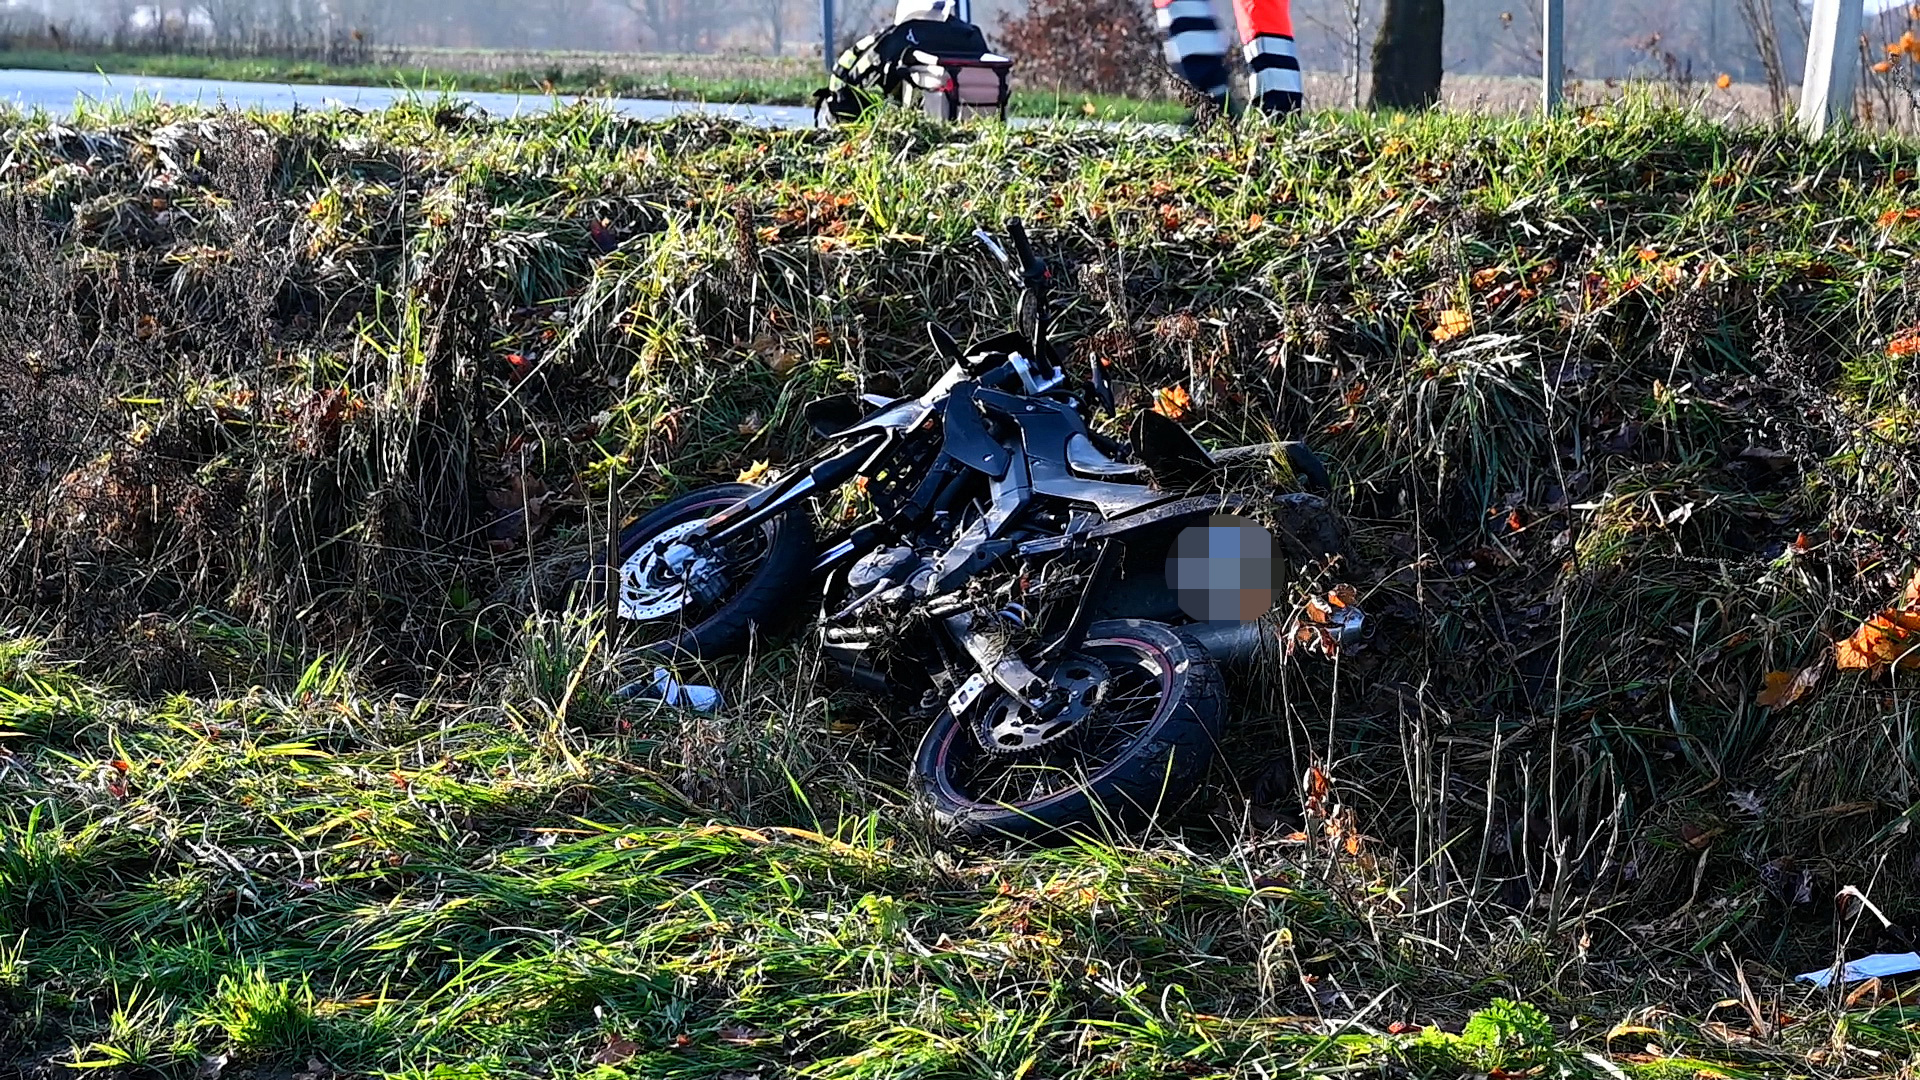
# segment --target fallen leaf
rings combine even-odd
[[[1901,595],[1897,605],[1870,616],[1852,635],[1836,644],[1836,666],[1843,670],[1865,670],[1877,676],[1892,667],[1920,671],[1920,572],[1917,572]]]
[[[1255,213],[1249,216],[1247,220],[1246,227],[1249,232],[1256,231],[1264,225],[1265,219],[1263,215]]]
[[[1475,271],[1471,276],[1470,281],[1473,288],[1477,290],[1483,290],[1490,287],[1496,283],[1503,272],[1501,268],[1495,267]]]
[[[1641,262],[1648,263],[1655,261],[1661,256],[1657,249],[1650,247],[1643,247],[1638,252],[1638,257]]]
[[[801,364],[801,357],[794,351],[783,346],[771,336],[761,335],[753,340],[749,346],[776,375],[785,375]]]
[[[1783,709],[1800,700],[1818,684],[1825,662],[1825,656],[1817,663],[1795,671],[1776,670],[1765,675],[1765,684],[1756,697],[1756,704],[1769,709]]]
[[[1903,331],[1895,336],[1889,343],[1886,351],[1889,356],[1898,357],[1920,354],[1920,327]]]
[[[736,478],[736,482],[754,484],[761,483],[770,471],[770,462],[766,460],[759,460],[742,470]]]
[[[1152,410],[1170,419],[1178,420],[1185,416],[1191,406],[1191,399],[1187,390],[1182,386],[1162,387],[1155,392],[1155,403]]]
[[[1318,766],[1311,766],[1305,775],[1305,786],[1307,794],[1307,799],[1310,808],[1324,804],[1330,793],[1330,780],[1327,773]]]
[[[1465,311],[1458,309],[1448,309],[1440,313],[1431,334],[1434,341],[1442,343],[1453,340],[1469,332],[1472,326],[1471,316]]]
[[[506,354],[505,360],[515,381],[524,380],[533,370],[533,362],[523,355],[516,352]]]
[[[1857,1006],[1863,1001],[1877,1000],[1881,995],[1882,985],[1880,978],[1869,978],[1861,986],[1849,993],[1845,1001],[1845,1007],[1852,1008]]]
[[[1691,823],[1683,823],[1679,830],[1682,839],[1688,846],[1698,850],[1705,848],[1715,839],[1724,833],[1724,828],[1719,827],[1707,828]]]
[[[1715,81],[1715,85],[1722,90],[1729,90],[1733,81],[1729,73],[1721,73]]]
[[[488,528],[489,542],[502,550],[508,550],[531,536],[537,536],[552,518],[553,511],[549,504],[549,491],[544,481],[523,473],[511,477],[504,486],[488,491],[486,497],[496,514]]]
[[[605,1046],[593,1056],[592,1061],[597,1064],[617,1065],[626,1062],[635,1056],[640,1048],[636,1042],[622,1037],[609,1036]]]

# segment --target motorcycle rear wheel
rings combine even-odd
[[[951,837],[975,839],[997,836],[1028,840],[1063,840],[1070,832],[1096,830],[1106,821],[1126,830],[1175,811],[1196,793],[1214,756],[1224,716],[1224,684],[1215,662],[1190,637],[1165,624],[1135,618],[1093,623],[1080,652],[1104,665],[1111,673],[1100,710],[1076,733],[1039,750],[1017,755],[991,755],[981,745],[971,724],[944,710],[925,735],[915,756],[913,784],[918,798],[940,832]],[[981,699],[972,708],[987,709],[992,700]]]
[[[625,636],[638,633],[640,650],[701,661],[743,652],[756,633],[777,628],[805,605],[796,603],[807,586],[815,548],[810,519],[802,507],[770,518],[741,548],[738,561],[726,567],[731,580],[718,602],[705,605],[687,599],[675,607],[671,596],[664,603],[673,610],[641,618],[638,612],[663,605],[635,595],[634,572],[644,550],[658,538],[716,515],[761,490],[750,483],[725,483],[695,490],[659,506],[628,526],[590,577],[588,594],[596,605],[604,607]]]

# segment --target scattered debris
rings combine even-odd
[[[1309,599],[1296,617],[1288,633],[1290,646],[1316,650],[1327,656],[1336,655],[1342,648],[1358,643],[1364,634],[1366,621],[1353,586],[1342,584],[1336,586],[1323,597]]]
[[[1909,952],[1900,954],[1884,953],[1871,955],[1846,963],[1841,972],[1841,982],[1845,984],[1865,979],[1885,977],[1920,972],[1920,953]],[[1831,984],[1835,973],[1833,967],[1797,975],[1796,981],[1807,982],[1823,988]]]
[[[696,712],[711,713],[719,710],[723,704],[722,694],[714,687],[680,683],[664,668],[656,668],[648,677],[625,685],[614,693],[615,701],[657,701],[673,707],[689,709]]]
[[[640,1049],[639,1044],[627,1038],[609,1035],[604,1047],[593,1055],[592,1061],[596,1064],[607,1065],[618,1065],[624,1063],[634,1057]]]

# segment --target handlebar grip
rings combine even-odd
[[[1018,218],[1010,218],[1007,223],[1007,229],[1018,253],[1022,271],[1030,271],[1037,259],[1029,241],[1023,222]]]

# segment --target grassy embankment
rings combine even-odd
[[[1911,675],[1877,680],[1820,663],[1828,642],[1889,601],[1915,562],[1920,296],[1909,277],[1920,197],[1913,144],[1860,137],[1820,146],[1632,105],[1554,122],[1316,116],[1297,126],[1174,143],[1130,134],[904,128],[774,134],[697,121],[641,127],[583,111],[496,127],[424,108],[360,117],[205,118],[168,112],[10,123],[1,215],[0,432],[4,611],[16,637],[0,657],[0,1062],[104,1065],[122,1075],[288,1075],[732,1077],[1416,1075],[1897,1075],[1915,1060],[1914,1017],[1876,993],[1835,1001],[1787,982],[1835,951],[1884,943],[1830,898],[1854,884],[1895,917],[1916,899]],[[1068,273],[1069,329],[1114,360],[1131,410],[1178,386],[1204,439],[1305,434],[1332,459],[1362,560],[1337,572],[1361,588],[1376,636],[1337,665],[1291,660],[1239,698],[1216,794],[1171,834],[1044,853],[939,849],[901,807],[902,755],[915,735],[819,682],[804,644],[715,670],[733,705],[713,718],[613,707],[606,642],[531,603],[623,516],[670,492],[804,452],[796,407],[826,387],[924,379],[922,320],[975,329],[1007,296],[967,234],[1006,211],[1022,213]],[[1805,699],[1772,711],[1754,701],[1767,672],[1809,667],[1820,677]],[[1311,764],[1331,782],[1310,818],[1291,782]]]
[[[421,51],[417,63],[330,64],[318,61],[266,57],[244,58],[158,53],[69,52],[41,49],[0,52],[0,67],[250,82],[358,86],[411,89],[427,93],[450,91],[577,95],[720,103],[811,106],[813,92],[825,82],[815,63],[767,58],[729,58],[562,54],[547,60],[531,54],[513,56],[522,66],[503,66],[486,53],[469,50]],[[1065,116],[1167,123],[1185,117],[1186,109],[1178,103],[1020,88],[1014,94],[1010,112],[1021,117]]]

